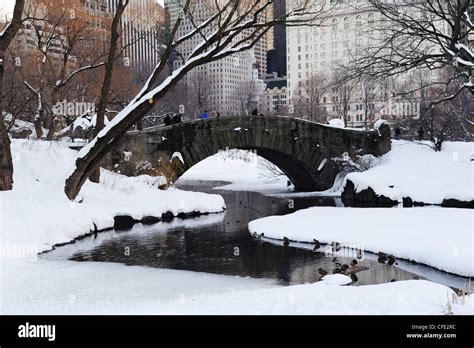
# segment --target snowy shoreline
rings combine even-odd
[[[347,205],[362,206],[392,206],[401,203],[407,206],[420,205],[439,205],[455,207],[474,207],[474,161],[472,160],[474,152],[474,142],[445,142],[441,152],[436,152],[424,142],[413,142],[392,140],[392,150],[377,160],[376,165],[366,171],[347,174],[345,181],[345,190],[342,195],[342,199]]]
[[[383,252],[402,259],[411,260],[451,273],[469,277],[474,276],[474,252],[473,248],[474,240],[472,223],[474,215],[473,210],[463,209],[437,208],[402,208],[398,209],[386,208],[358,208],[344,209],[328,207],[316,207],[298,211],[292,214],[281,216],[271,216],[255,220],[249,223],[249,233],[263,234],[267,237],[281,240],[285,238],[300,242],[311,242],[315,239],[322,243],[329,244],[337,242],[346,247],[356,246],[361,249],[374,253]],[[453,221],[456,221],[456,233],[447,234],[453,228]]]
[[[103,170],[101,172],[101,184],[87,182],[74,202],[68,200],[63,189],[67,171],[75,161],[77,153],[67,147],[65,143],[21,140],[12,140],[12,153],[15,165],[13,190],[0,193],[1,230],[0,244],[28,245],[38,253],[50,249],[54,245],[71,242],[75,238],[111,228],[117,224],[117,217],[121,217],[129,222],[142,221],[156,222],[163,219],[169,219],[173,217],[199,214],[218,213],[224,211],[225,203],[222,196],[197,192],[182,191],[174,188],[163,191],[158,189],[163,178],[149,176],[129,177]]]

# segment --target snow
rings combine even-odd
[[[374,129],[379,130],[382,125],[386,125],[387,124],[388,126],[388,122],[382,119],[377,120],[374,124]]]
[[[182,154],[179,152],[174,152],[172,155],[171,160],[175,159],[173,158],[178,158],[179,161],[184,164],[184,160]]]
[[[216,187],[216,189],[257,191],[266,193],[271,192],[281,193],[288,192],[287,183],[287,178],[282,176],[275,178],[269,178],[265,169],[261,166],[265,160],[254,153],[243,150],[227,149],[207,158],[193,166],[181,176],[180,181],[197,180],[222,181],[230,182],[231,184]]]
[[[159,269],[110,263],[61,261],[40,259],[35,260],[6,258],[2,266],[0,314],[40,314],[44,315],[63,314],[249,314],[313,314],[330,315],[341,314],[386,315],[390,314],[429,315],[443,314],[448,298],[452,298],[454,291],[443,285],[421,280],[403,281],[378,285],[354,287],[330,284],[341,277],[330,276],[331,281],[323,281],[311,284],[282,287],[267,279],[256,279],[177,270]],[[454,314],[474,314],[472,296],[466,298],[466,305],[452,305]]]
[[[33,251],[39,252],[50,249],[52,245],[67,242],[74,238],[94,230],[110,228],[114,226],[114,217],[120,215],[128,215],[138,220],[146,216],[159,216],[168,211],[176,215],[193,211],[206,212],[220,212],[226,207],[222,196],[178,190],[173,188],[163,191],[158,189],[164,178],[159,177],[141,176],[133,178],[102,170],[101,184],[87,182],[75,202],[68,201],[63,189],[67,170],[75,161],[77,152],[69,149],[65,143],[12,139],[12,156],[14,160],[14,187],[12,191],[0,192],[0,226],[1,230],[0,243],[15,245],[31,245]]]
[[[56,249],[56,259],[37,257],[36,253],[50,248],[52,244],[67,241],[93,228],[93,221],[99,228],[110,227],[116,214],[128,214],[138,218],[144,215],[155,215],[167,210],[178,212],[204,207],[207,211],[220,211],[224,205],[221,197],[172,189],[165,191],[156,190],[163,178],[146,176],[131,178],[102,170],[101,184],[87,183],[76,203],[69,202],[62,191],[66,169],[75,159],[75,153],[62,143],[13,140],[12,147],[15,164],[15,186],[13,191],[0,193],[1,263],[0,314],[277,314],[443,314],[454,292],[446,286],[422,280],[405,281],[371,286],[347,286],[351,279],[342,275],[328,275],[319,283],[283,287],[269,279],[256,279],[176,270],[160,269],[111,263],[66,261],[60,258],[62,248]],[[252,183],[258,178],[257,167],[248,153],[233,151],[234,158],[229,155],[208,159],[207,167],[193,174],[238,180],[244,172],[243,182]],[[473,301],[471,296],[465,298],[465,304],[451,304],[454,314],[474,314]],[[222,220],[224,214],[214,214],[194,219],[191,223],[214,224]],[[339,209],[333,221],[349,221],[344,213],[355,209]],[[113,237],[113,231],[101,233],[93,243]],[[147,230],[137,223],[129,233],[142,233]],[[190,220],[175,219],[171,223],[177,226],[189,224]],[[372,209],[366,209],[373,224],[379,225]],[[328,241],[337,236],[337,226],[328,233]],[[458,239],[450,237],[444,244],[448,248]],[[322,222],[329,212],[324,212],[316,220]],[[295,232],[305,230],[294,225],[289,230]],[[464,258],[464,250],[460,247],[458,254]],[[351,217],[351,228],[358,223]],[[427,246],[437,244],[436,239]],[[253,176],[247,172],[253,168]],[[430,208],[439,211],[452,210]],[[399,244],[389,240],[387,244]],[[312,222],[312,231],[317,224]],[[279,231],[272,224],[272,230]]]
[[[16,118],[12,127],[11,126],[11,131],[20,131],[25,129],[31,131],[30,139],[34,139],[36,138],[36,134],[35,127],[33,123]],[[6,124],[10,123],[12,119],[12,114],[3,112],[5,125]],[[46,128],[42,127],[43,134],[46,134],[48,130]]]
[[[346,178],[354,183],[357,193],[370,187],[379,195],[383,195],[393,200],[401,202],[404,197],[410,197],[413,201],[431,204],[441,204],[444,199],[455,199],[463,201],[474,201],[474,163],[471,159],[474,152],[474,142],[445,142],[441,152],[436,152],[424,143],[401,141],[392,141],[392,150],[380,158],[379,163],[368,171],[348,174]]]
[[[265,237],[280,239],[286,237],[292,240],[303,242],[311,242],[316,239],[323,243],[331,243],[335,241],[346,247],[355,247],[376,253],[380,251],[404,259],[411,260],[434,267],[440,270],[465,276],[474,276],[474,231],[473,227],[474,215],[474,210],[430,207],[426,208],[372,208],[344,209],[332,207],[314,207],[283,216],[273,216],[255,220],[249,223],[249,233],[264,233]]]
[[[97,120],[97,114],[93,114],[92,116],[84,116],[76,118],[74,122],[73,123],[73,129],[75,130],[79,127],[83,130],[87,130],[91,128],[95,127]],[[55,136],[63,136],[69,133],[70,126],[68,126],[55,133]],[[105,115],[104,117],[104,125],[108,125],[110,121],[108,119]]]
[[[332,275],[327,275],[322,278],[322,282],[327,285],[346,285],[351,283],[352,282],[351,278],[345,275],[341,274],[334,274]]]
[[[333,127],[341,128],[345,128],[345,125],[343,120],[339,119],[332,119],[328,121],[329,125]]]

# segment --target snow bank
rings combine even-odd
[[[436,315],[443,314],[447,304],[447,298],[452,296],[453,291],[449,288],[439,284],[421,280],[411,280],[377,285],[356,287],[348,286],[328,285],[324,282],[267,289],[231,291],[225,293],[206,296],[195,296],[177,301],[163,302],[152,307],[143,307],[144,313],[173,314],[199,314],[276,315],[400,315]],[[464,314],[474,313],[473,308],[467,305],[453,308]]]
[[[61,261],[39,259],[35,261],[23,259],[5,259],[2,271],[0,314],[40,314],[44,315],[79,314],[283,314],[364,314],[386,315],[391,314],[442,314],[448,298],[452,298],[453,291],[446,286],[421,280],[405,281],[369,286],[340,286],[323,282],[285,287],[277,286],[274,280],[245,278],[177,270],[159,269],[110,263]],[[474,314],[471,296],[466,301],[465,305],[453,305],[453,313],[458,314]]]
[[[146,216],[160,216],[169,210],[173,215],[197,211],[204,213],[222,211],[226,204],[221,196],[170,189],[165,191],[157,190],[162,179],[148,176],[131,178],[102,170],[101,185],[87,182],[75,202],[70,202],[65,195],[63,189],[67,171],[75,161],[78,152],[69,149],[65,143],[22,140],[12,140],[12,154],[14,162],[14,190],[0,193],[0,226],[1,232],[0,243],[12,245],[34,245],[38,252],[49,249],[54,244],[67,242],[76,237],[96,229],[113,228],[115,215],[128,215],[138,220]]]
[[[287,180],[286,176],[274,177],[269,173],[264,164],[266,160],[254,153],[242,150],[233,149],[220,152],[196,164],[182,175],[180,180],[198,180],[227,181],[233,183],[219,187],[219,189],[234,190],[263,191],[273,191],[281,193],[287,191]]]
[[[364,172],[348,174],[346,179],[354,183],[357,193],[370,187],[374,190],[376,194],[385,196],[393,200],[401,202],[404,197],[410,197],[413,201],[431,204],[441,204],[444,199],[456,199],[462,201],[474,201],[474,163],[471,159],[474,152],[474,142],[448,142],[444,144],[442,152],[435,152],[427,146],[418,143],[403,141],[392,141],[392,150],[382,157],[378,165]]]
[[[292,214],[281,216],[272,216],[256,220],[249,223],[249,232],[265,233],[265,237],[281,239],[285,236],[291,240],[306,242],[311,242],[316,239],[323,243],[339,242],[344,246],[356,245],[367,251],[392,254],[399,258],[408,259],[434,267],[441,270],[465,276],[474,276],[474,231],[473,227],[474,211],[466,209],[434,208],[378,208],[344,209],[329,207],[317,207],[298,211]]]

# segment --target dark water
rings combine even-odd
[[[212,189],[217,183],[202,182],[190,184],[181,184],[179,188],[217,193],[224,197],[227,208],[225,213],[209,215],[185,220],[175,219],[169,223],[160,223],[149,226],[138,224],[128,231],[113,231],[101,233],[95,237],[87,238],[74,244],[58,248],[45,256],[49,258],[66,258],[77,261],[94,261],[117,262],[129,265],[136,265],[249,277],[274,279],[283,284],[294,284],[315,282],[321,278],[319,268],[331,273],[337,267],[336,262],[349,264],[355,258],[355,254],[336,258],[321,250],[313,251],[311,245],[291,245],[285,248],[280,241],[256,240],[248,233],[247,225],[249,221],[266,216],[287,214],[297,210],[315,206],[340,206],[340,202],[334,197],[302,197],[286,198],[266,196],[260,193],[243,191],[217,191]],[[365,254],[365,258],[357,264],[369,268],[356,274],[358,279],[354,285],[374,284],[400,280],[428,278],[453,286],[463,283],[464,278],[453,276],[421,266],[414,266],[402,261],[392,266],[378,263],[375,255]]]

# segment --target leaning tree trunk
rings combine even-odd
[[[122,136],[144,115],[152,109],[154,102],[149,102],[147,101],[140,104],[123,119],[123,122],[119,122],[100,138],[96,137],[93,141],[96,141],[89,150],[83,157],[79,157],[76,161],[76,168],[72,175],[66,180],[65,187],[65,192],[68,198],[72,200],[76,198],[82,186],[94,169],[98,166],[100,162],[105,156],[108,153],[117,146]]]
[[[104,127],[104,121],[109,93],[111,88],[113,75],[114,62],[116,55],[117,47],[120,35],[119,30],[119,26],[121,18],[126,6],[128,5],[128,1],[120,2],[117,8],[116,13],[112,22],[111,31],[111,38],[107,61],[105,67],[105,73],[100,96],[98,108],[96,116],[96,125],[94,131],[94,137],[96,137]],[[98,165],[92,172],[89,178],[92,182],[99,183],[100,179],[100,165]]]

